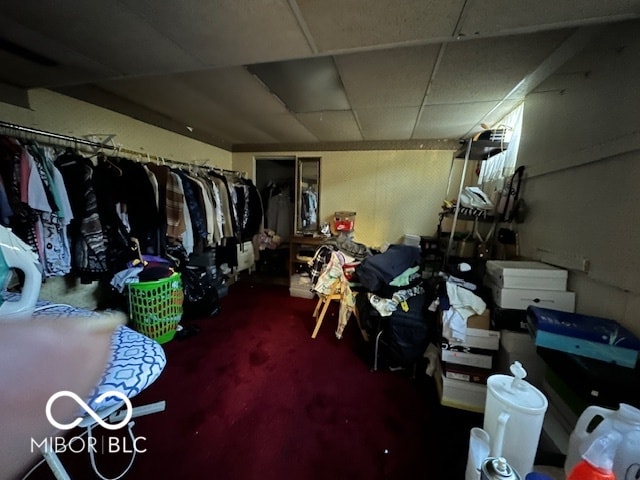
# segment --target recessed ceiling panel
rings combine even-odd
[[[475,102],[479,99],[486,100],[501,100],[527,75],[534,71],[536,67],[562,43],[570,32],[564,31],[555,31],[542,34],[533,34],[514,37],[494,38],[472,41],[463,41],[446,45],[445,53],[436,75],[429,95],[425,103],[429,105],[438,104]]]
[[[275,94],[283,101],[289,110],[296,113],[319,112],[331,110],[348,110],[350,106],[344,91],[342,83],[332,57],[315,57],[306,59],[281,62],[267,63],[248,66],[248,70],[255,75]]]
[[[330,112],[308,113],[297,114],[296,116],[303,125],[320,141],[330,142],[335,141],[359,141],[363,140],[352,112],[350,111],[341,112],[337,111]]]
[[[439,47],[434,45],[391,49],[336,56],[335,59],[350,102],[354,110],[365,107],[410,106],[416,106],[422,103],[431,74],[436,60]]]
[[[387,46],[412,42],[432,42],[452,37],[464,0],[457,0],[438,1],[434,0],[380,0],[372,1],[350,0],[327,0],[320,2],[316,0],[295,0],[320,52],[338,52],[345,49],[375,46]]]

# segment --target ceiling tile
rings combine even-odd
[[[575,60],[584,47],[599,53],[598,67],[615,64],[623,56],[638,53],[634,42],[640,27],[640,0],[565,2],[542,0],[530,5],[510,0],[467,1],[405,0],[181,0],[119,0],[115,2],[84,0],[68,8],[52,0],[23,0],[4,3],[0,20],[0,84],[4,84],[3,95],[12,104],[23,105],[26,88],[45,87],[184,135],[187,124],[195,129],[189,136],[235,151],[247,145],[309,145],[313,148],[341,144],[371,146],[464,138],[478,132],[481,122],[493,125],[534,88],[572,88],[591,68],[594,81],[597,69]],[[269,83],[251,73],[267,63],[278,67]],[[622,88],[633,88],[632,79],[625,79]],[[289,109],[274,93],[289,103]]]
[[[488,100],[499,100],[505,97],[527,74],[531,73],[542,60],[553,52],[569,34],[566,30],[505,38],[493,38],[447,44],[445,54],[436,74],[430,93],[425,102],[429,105],[438,104],[475,102],[479,99]]]
[[[468,2],[460,32],[467,37],[471,37],[479,35],[507,35],[516,32],[526,33],[531,31],[533,26],[547,30],[571,27],[627,18],[637,18],[640,13],[640,0],[618,0],[596,1],[566,2],[551,0],[539,0],[535,2],[528,2],[524,9],[522,3],[509,0],[489,0],[481,2]]]
[[[200,63],[195,61],[193,56],[165,37],[163,32],[146,23],[143,18],[124,8],[121,4],[90,0],[74,3],[73,8],[65,8],[57,2],[50,1],[46,2],[24,0],[19,2],[10,2],[3,6],[3,15],[13,23],[21,24],[27,30],[40,32],[41,37],[54,39],[66,49],[75,53],[89,63],[96,63],[106,66],[114,71],[114,76],[147,74],[168,71],[172,72],[200,67]],[[63,61],[50,53],[54,60]],[[30,45],[34,49],[46,48]]]
[[[261,143],[275,140],[267,134],[254,127],[248,128],[246,120],[242,116],[236,115],[219,105],[215,101],[172,77],[162,77],[151,81],[147,79],[139,79],[111,82],[100,86],[109,91],[141,106],[160,113],[170,118],[182,121],[185,128],[189,126],[205,132],[217,132],[234,139],[231,143],[240,142],[246,142],[251,137],[246,134],[249,130],[253,136],[259,137]],[[175,116],[178,111],[180,116]]]
[[[332,110],[348,110],[350,107],[340,78],[334,62],[333,57],[315,57],[306,59],[252,65],[247,68],[276,95],[283,101],[289,110],[296,113],[317,112]]]
[[[303,124],[300,121],[296,116],[289,113],[281,113],[279,114],[254,116],[251,121],[263,131],[267,133],[279,143],[302,143],[317,142],[318,138]]]
[[[310,113],[301,113],[295,115],[299,120],[308,130],[314,134],[319,141],[359,141],[363,140],[356,122],[351,111],[328,111],[330,112]]]
[[[169,38],[184,51],[192,54],[203,64],[210,67],[238,65],[302,57],[313,53],[287,0],[272,0],[248,1],[226,0],[207,1],[197,0],[121,0],[122,3]]]
[[[194,89],[229,110],[247,116],[260,116],[287,113],[286,107],[272,93],[268,91],[260,81],[243,67],[231,67],[202,71],[185,73],[175,76],[184,84]]]
[[[336,56],[335,58],[349,101],[354,109],[378,106],[413,106],[420,105],[423,101],[427,85],[435,64],[439,47],[435,45],[399,48],[342,55]]]
[[[367,108],[355,109],[355,113],[362,131],[362,136],[364,140],[407,140],[411,139],[417,116],[419,111],[419,107],[390,107],[386,108]]]
[[[339,52],[344,49],[391,45],[412,42],[432,42],[436,39],[450,38],[453,34],[464,0],[449,0],[445,2],[433,0],[379,0],[375,1],[353,0],[327,0],[320,2],[316,0],[295,0],[309,29],[319,52]]]
[[[477,102],[473,103],[442,105],[432,105],[424,107],[414,133],[414,139],[428,139],[465,138],[482,130],[479,124],[482,120],[490,125],[498,121],[516,106],[517,102],[507,102],[499,106],[498,102]]]
[[[14,48],[8,48],[4,45],[0,46],[2,73],[3,79],[17,86],[28,88],[48,87],[58,85],[83,83],[117,75],[116,71],[112,68],[73,50],[66,45],[57,40],[25,27],[4,14],[0,16],[0,30],[3,43],[9,43]],[[34,61],[33,56],[40,57],[45,61]],[[46,64],[47,61],[53,64]]]

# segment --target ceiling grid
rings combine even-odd
[[[122,0],[108,4],[98,0],[86,0],[70,9],[55,2],[24,0],[4,4],[0,25],[0,101],[25,106],[29,89],[46,88],[141,120],[151,124],[231,151],[296,149],[315,150],[390,148],[409,149],[420,145],[448,149],[482,129],[481,124],[495,125],[529,93],[581,50],[597,44],[599,36],[623,22],[640,27],[640,0],[581,1],[578,9],[572,3],[542,0],[523,8],[521,3],[508,0],[402,0],[219,0],[204,2],[197,0]]]

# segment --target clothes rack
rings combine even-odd
[[[0,128],[21,132],[71,143],[76,146],[80,145],[99,150],[105,149],[113,151],[119,154],[125,154],[134,156],[138,158],[145,158],[152,162],[151,158],[149,154],[126,148],[119,145],[114,145],[106,143],[102,143],[62,134],[55,133],[2,121],[0,121]],[[224,169],[219,167],[202,165],[198,166],[193,163],[156,156],[158,161],[165,162],[179,166],[206,168],[225,174],[234,175],[239,175],[245,179],[247,176],[246,172]]]

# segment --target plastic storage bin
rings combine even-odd
[[[129,284],[129,307],[130,317],[136,330],[161,344],[168,342],[174,338],[177,327],[181,319],[183,311],[183,300],[184,296],[180,274],[176,272],[169,277],[155,281],[134,283]]]

